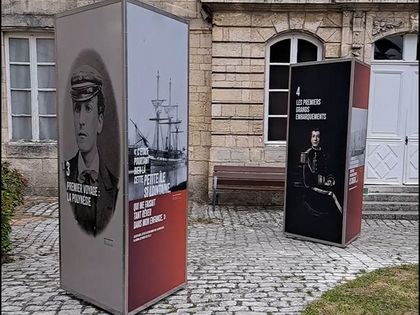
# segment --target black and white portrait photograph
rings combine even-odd
[[[314,216],[331,215],[330,211],[335,212],[333,207],[328,204],[334,203],[337,211],[341,214],[342,212],[342,206],[335,193],[335,176],[331,171],[328,159],[329,159],[329,154],[322,148],[321,141],[321,132],[319,128],[312,128],[310,136],[311,145],[308,149],[301,153],[301,157],[300,161],[302,169],[302,183],[306,191],[304,195],[304,208],[309,214]]]
[[[68,82],[67,106],[71,107],[71,117],[67,118],[73,122],[73,130],[68,132],[68,136],[74,136],[75,148],[74,152],[66,152],[68,157],[64,162],[64,168],[66,183],[66,196],[71,205],[75,219],[82,230],[90,235],[95,236],[101,233],[106,227],[113,215],[118,191],[119,155],[118,121],[115,109],[116,104],[113,90],[105,66],[97,52],[91,50],[82,52],[75,61],[71,70]]]
[[[319,124],[314,123],[313,127],[307,126],[299,131],[300,140],[299,145],[289,158],[288,189],[287,203],[291,210],[288,214],[290,222],[294,222],[296,229],[311,237],[321,237],[334,242],[338,242],[341,235],[341,223],[343,215],[344,183],[344,172],[345,158],[341,158],[344,152],[340,152],[340,148],[333,144],[337,139],[332,132],[328,132],[329,128],[325,128],[325,124]]]

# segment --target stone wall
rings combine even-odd
[[[370,64],[372,52],[372,42],[382,37],[395,33],[418,32],[418,21],[417,2],[412,0],[396,0],[395,4],[388,1],[380,2],[338,0],[334,2],[327,0],[310,1],[286,0],[281,2],[273,0],[244,1],[212,0],[198,1],[194,0],[178,1],[149,0],[145,2],[190,20],[189,83],[189,183],[191,200],[207,201],[211,194],[211,175],[214,164],[249,165],[285,165],[285,145],[264,145],[264,105],[265,49],[267,41],[279,35],[294,32],[305,33],[318,39],[323,44],[323,59],[355,56]],[[2,56],[1,99],[2,121],[2,157],[27,174],[31,187],[27,192],[39,194],[57,194],[56,144],[27,143],[8,144],[8,127],[4,59]],[[42,0],[24,1],[4,0],[2,4],[2,27],[1,48],[4,53],[4,32],[15,31],[53,31],[53,15],[66,10],[98,2],[94,0]],[[279,203],[282,198],[277,194],[271,195],[263,203]],[[204,16],[208,15],[211,24],[203,20],[201,3],[204,3]]]
[[[211,185],[211,177],[213,166],[217,164],[246,165],[285,166],[286,146],[264,144],[263,126],[264,108],[265,50],[268,41],[276,36],[293,32],[307,34],[319,40],[323,47],[323,59],[346,57],[355,57],[370,64],[372,53],[372,43],[378,38],[398,32],[418,32],[418,15],[413,9],[404,11],[399,9],[394,12],[379,12],[372,9],[346,11],[333,7],[330,11],[326,5],[322,11],[318,10],[311,11],[304,6],[298,12],[293,10],[273,12],[249,11],[240,10],[230,12],[220,4],[216,8],[221,10],[214,13],[212,38],[213,42],[212,71],[212,114],[209,178],[209,189]],[[276,194],[270,199],[263,200],[265,204],[276,203],[279,199]],[[208,4],[213,1],[203,1]],[[211,188],[208,195],[211,197]]]
[[[16,27],[12,27],[10,21],[2,20],[1,45],[2,56],[1,63],[1,109],[2,113],[1,128],[1,152],[2,160],[6,160],[10,162],[11,166],[19,170],[25,177],[28,181],[28,186],[25,192],[27,194],[52,196],[57,194],[57,183],[58,179],[57,168],[57,147],[56,143],[30,143],[26,142],[8,143],[9,133],[9,117],[7,99],[6,74],[5,63],[5,47],[4,34],[8,31],[17,31],[23,28],[30,29],[22,22],[23,18],[17,18],[16,23]],[[13,13],[13,9],[7,1],[2,7],[2,13],[9,10]],[[52,31],[46,26],[49,20],[47,17],[43,24],[42,30]],[[31,28],[31,30],[36,30],[36,28]]]
[[[196,0],[180,1],[158,1],[151,0],[145,2],[179,16],[186,18],[190,21],[190,59],[189,128],[189,175],[190,199],[195,200],[203,200],[207,198],[207,181],[210,139],[210,129],[211,121],[210,117],[211,69],[211,26],[202,19],[199,11],[201,7]],[[44,195],[57,195],[57,148],[56,143],[8,143],[8,115],[6,93],[4,53],[2,52],[2,71],[1,82],[2,96],[1,100],[2,120],[1,124],[2,132],[2,159],[9,160],[13,166],[22,171],[29,180],[29,187],[26,193]],[[23,1],[2,0],[2,27],[1,48],[4,52],[4,33],[19,31],[53,31],[54,14],[78,7],[98,2],[94,0],[59,0],[51,1],[43,0]]]
[[[312,35],[324,44],[324,58],[331,58],[340,57],[341,51],[342,27],[342,15],[338,12],[276,12],[222,12],[214,14],[213,22],[212,101],[212,145],[210,151],[210,175],[215,164],[243,165],[285,166],[286,149],[285,145],[270,145],[264,143],[264,93],[265,71],[265,50],[267,42],[275,36],[289,32],[301,32]],[[282,202],[277,194],[266,194],[268,196],[257,201],[266,204]],[[248,193],[241,197],[248,201],[256,200],[257,195],[250,198]]]
[[[5,52],[4,39],[3,32],[1,32],[1,53],[2,51],[1,58],[1,157],[5,157],[7,153],[6,146],[6,142],[5,142],[8,138],[8,113],[7,100],[6,93],[7,95],[6,82],[5,57],[4,50]]]

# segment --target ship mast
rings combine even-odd
[[[179,108],[179,104],[176,104],[172,107],[175,107],[176,111],[176,118],[174,122],[173,123],[175,126],[175,131],[172,131],[172,132],[175,136],[175,147],[174,149],[177,153],[178,155],[178,141],[179,141],[178,137],[179,133],[180,133],[184,132],[179,130],[181,122],[181,120],[179,120],[179,114],[178,112]]]
[[[168,135],[167,137],[169,141],[168,148],[169,152],[172,148],[171,147],[171,140],[172,124],[171,122],[172,118],[169,113],[172,105],[171,102],[171,86],[172,84],[171,79],[170,77],[169,84],[169,106],[167,109],[167,113],[169,121],[168,122]]]
[[[175,126],[175,131],[173,131],[171,132],[175,134],[175,152],[179,151],[178,150],[178,137],[179,133],[180,133],[184,132],[179,130],[179,126],[181,122],[178,117],[178,110],[179,106],[178,104],[173,106],[177,107],[176,108],[176,121],[174,122]]]
[[[159,98],[159,82],[160,76],[158,71],[156,76],[157,80],[157,95],[156,99],[152,100],[152,103],[154,107],[155,111],[156,117],[148,119],[156,122],[155,127],[155,137],[156,151],[159,151],[159,146],[160,146],[159,142],[160,134],[160,121],[162,120],[166,120],[166,118],[160,118],[161,110],[162,105],[165,100]]]
[[[177,125],[181,123],[182,122],[178,120],[178,105],[172,105],[171,98],[172,100],[171,94],[172,86],[172,82],[170,78],[169,83],[169,103],[167,106],[163,106],[165,109],[165,111],[168,116],[168,121],[166,122],[161,123],[164,124],[168,124],[168,136],[167,138],[169,143],[168,147],[168,151],[177,151],[178,144],[178,140],[176,136],[175,138],[175,148],[172,147],[172,134],[175,133],[172,129],[174,124],[177,131],[178,127]],[[172,108],[176,108],[176,119],[177,120],[173,121],[173,117],[171,114]]]

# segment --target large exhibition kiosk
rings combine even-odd
[[[60,246],[60,273],[61,287],[79,297],[115,314],[131,314],[139,311],[186,285],[186,241],[188,98],[188,23],[182,19],[137,1],[102,1],[102,2],[63,13],[56,16],[57,99],[59,136]]]
[[[367,124],[370,67],[353,58],[294,64],[290,68],[288,128],[287,147],[284,230],[287,236],[295,237],[344,247],[360,234],[361,223]]]

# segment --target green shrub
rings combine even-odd
[[[1,162],[1,256],[3,261],[4,256],[10,249],[11,245],[9,236],[11,229],[10,220],[14,213],[15,208],[23,203],[23,190],[26,185],[26,179],[15,169],[11,168],[9,162]]]

